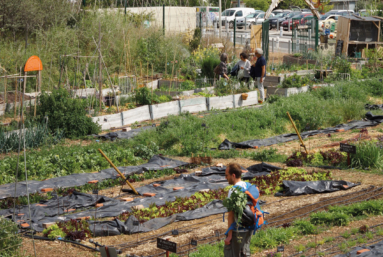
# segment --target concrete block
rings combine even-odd
[[[131,124],[137,121],[138,122],[148,120],[152,119],[151,118],[151,117],[148,104],[144,106],[138,107],[134,109],[133,109],[123,112],[124,121],[123,122],[124,125]]]
[[[151,114],[151,118],[155,120],[156,119],[157,119],[171,115],[179,115],[180,113],[180,106],[178,101],[171,101],[173,102],[169,102],[160,104],[150,105]]]
[[[233,96],[231,95],[227,96],[219,97],[209,97],[207,101],[208,106],[208,110],[210,111],[214,109],[221,109],[234,108],[234,103]]]
[[[180,100],[181,113],[182,112],[186,112],[195,113],[203,111],[207,111],[206,98],[204,97],[200,97],[196,98],[188,99],[184,100]]]

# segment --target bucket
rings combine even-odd
[[[248,94],[244,93],[241,94],[242,100],[247,100],[248,96]]]

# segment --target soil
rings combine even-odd
[[[332,173],[334,181],[339,179],[362,184],[353,188],[332,193],[316,195],[306,195],[290,197],[261,196],[260,199],[266,201],[263,210],[272,214],[265,216],[270,226],[281,225],[285,223],[291,223],[294,219],[308,216],[313,211],[325,210],[330,205],[337,205],[373,199],[383,197],[383,183],[381,175],[351,170],[328,170]],[[94,238],[98,243],[116,247],[123,251],[123,255],[127,254],[146,255],[163,254],[164,252],[156,247],[156,238],[171,234],[172,229],[178,229],[179,235],[173,236],[170,240],[179,244],[178,253],[186,253],[189,248],[189,243],[191,238],[198,240],[198,246],[207,243],[213,243],[224,238],[223,234],[227,228],[227,222],[223,222],[223,215],[219,214],[197,220],[178,222],[173,223],[158,230],[146,233],[131,235],[124,235]],[[296,238],[289,244],[285,246],[285,256],[297,253],[295,246],[304,245],[310,242],[319,241],[326,237],[336,236],[343,232],[362,225],[372,225],[383,222],[383,217],[379,216],[367,220],[355,221],[346,227],[336,227],[330,228],[316,236],[308,236]],[[36,250],[39,256],[80,256],[99,256],[97,254],[81,247],[61,242],[36,241]],[[330,138],[326,135],[318,135],[304,141],[310,151],[319,151],[338,147],[340,141],[348,140],[359,136],[360,132],[349,131],[332,134]],[[298,140],[265,148],[276,148],[281,154],[290,154],[300,148]],[[236,162],[245,167],[260,163],[250,159],[236,158],[228,159],[214,159],[212,165],[220,163],[226,165],[231,162]],[[108,189],[101,190],[100,194],[119,199],[123,197],[136,197],[131,194],[122,192],[119,196],[120,186]],[[136,188],[156,181],[168,180],[178,176],[178,174],[161,178],[132,183]],[[344,238],[338,238],[330,244],[326,243],[316,248],[317,253],[344,241]],[[379,135],[383,125],[368,129],[368,136],[375,138]],[[31,239],[25,239],[22,249],[29,253],[33,252]],[[270,250],[255,253],[251,256],[265,256]],[[175,159],[190,162],[190,157],[170,157]],[[315,249],[310,249],[303,253],[307,256],[314,253]],[[200,166],[187,171],[192,173],[206,166]],[[280,167],[286,167],[280,163],[270,163]],[[305,167],[309,171],[322,169]],[[219,232],[219,237],[215,237],[215,231]],[[67,142],[74,144],[83,142]],[[129,188],[126,184],[123,188]],[[93,246],[87,241],[88,245]]]
[[[15,93],[13,92],[7,92],[7,103],[13,103],[15,101],[16,97]],[[20,102],[23,98],[20,91],[19,93],[18,91],[17,96],[17,102]],[[0,96],[0,104],[3,104],[4,102],[4,96],[3,92]],[[24,97],[24,101],[32,99],[35,99],[30,97],[26,95]]]

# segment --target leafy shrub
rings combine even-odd
[[[196,50],[199,46],[201,41],[202,35],[201,30],[200,28],[196,28],[194,31],[193,38],[190,42],[189,45],[190,49],[192,52]]]
[[[209,56],[202,60],[201,70],[202,72],[202,77],[212,78],[216,77],[215,76],[214,70],[216,66],[220,64],[220,60],[219,60],[218,56]]]
[[[158,102],[162,103],[172,101],[172,97],[169,95],[162,95],[158,97]]]
[[[18,228],[16,224],[11,220],[3,217],[0,217],[0,228],[1,226],[0,235],[0,252],[6,256],[9,254],[9,256],[13,256],[17,252],[22,241],[22,239],[17,235],[18,233]]]
[[[298,231],[299,230],[295,227],[292,226],[288,228],[276,228],[272,227],[267,229],[258,230],[255,234],[251,239],[251,246],[254,247],[263,248],[261,249],[275,248],[280,245],[283,244],[288,244],[293,237],[294,239],[294,237]]]
[[[142,88],[136,89],[136,94],[135,96],[137,104],[142,105],[150,105],[153,103],[158,103],[159,101],[158,97],[156,94],[152,94],[149,88],[145,87],[140,87]]]
[[[148,145],[143,145],[141,144],[139,145],[134,148],[134,155],[143,159],[149,160],[152,156],[158,153],[159,149],[159,147],[154,142],[150,142]]]
[[[344,226],[348,225],[350,221],[350,217],[347,214],[338,212],[334,213],[328,212],[318,212],[310,215],[310,222],[313,224],[319,225],[320,224],[324,224],[330,226],[334,226],[332,225],[339,226]]]
[[[287,78],[285,74],[285,77],[282,83],[282,88],[295,88],[293,87],[299,88],[307,85],[312,84],[312,82],[308,76],[300,76],[296,74],[293,75],[288,77]]]
[[[100,126],[93,122],[91,118],[87,116],[86,109],[86,103],[79,99],[72,99],[67,90],[60,88],[62,89],[55,90],[49,94],[44,91],[40,97],[40,105],[37,106],[37,113],[39,116],[42,123],[46,115],[48,118],[48,127],[53,134],[57,129],[64,130],[66,136],[70,138],[88,135],[92,134],[96,134],[100,132]]]
[[[181,89],[186,91],[187,90],[191,90],[195,89],[195,85],[193,81],[187,80],[185,82],[184,80],[181,84]]]

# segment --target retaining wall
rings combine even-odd
[[[215,109],[219,109],[234,108],[258,104],[258,96],[257,91],[252,91],[246,94],[249,94],[247,100],[242,100],[241,94],[232,95],[221,97],[208,97],[210,98],[201,97],[183,100],[178,100],[160,104],[142,106],[131,110],[116,114],[94,117],[92,118],[93,122],[99,123],[103,130],[120,127],[126,125],[146,120],[153,120],[172,115],[178,115],[183,112],[197,113],[200,112]]]

